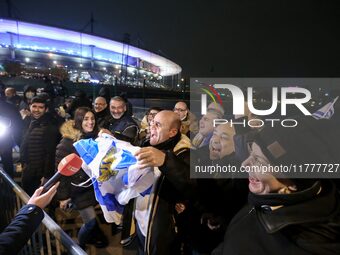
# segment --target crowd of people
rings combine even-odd
[[[226,110],[220,105],[212,102],[207,108],[207,113],[198,120],[184,101],[177,102],[172,109],[150,108],[140,122],[134,118],[130,103],[125,97],[103,95],[98,97],[91,103],[83,92],[77,92],[74,99],[59,107],[54,107],[52,98],[48,94],[36,95],[36,90],[31,87],[25,88],[23,98],[17,97],[14,88],[6,88],[2,85],[0,93],[0,114],[11,120],[11,136],[6,136],[1,143],[1,157],[5,170],[13,176],[13,162],[11,154],[13,145],[19,146],[22,169],[22,187],[30,196],[54,174],[57,165],[64,156],[75,152],[72,143],[85,138],[95,138],[103,132],[140,147],[135,156],[141,169],[151,166],[154,170],[155,178],[150,194],[139,196],[126,206],[123,217],[123,227],[129,235],[122,237],[122,244],[129,244],[126,240],[138,239],[138,254],[156,255],[195,254],[199,255],[210,254],[340,254],[340,202],[338,181],[330,179],[291,178],[280,173],[251,173],[245,178],[226,178],[217,174],[209,178],[190,178],[190,164],[212,164],[242,166],[263,166],[296,163],[339,163],[340,155],[340,130],[333,120],[315,120],[309,117],[302,118],[298,127],[290,128],[277,127],[241,128],[226,124],[214,126],[213,119],[222,119]],[[95,207],[97,203],[92,187],[72,185],[82,183],[88,178],[83,170],[71,177],[63,177],[55,197],[61,209],[66,209],[71,202],[79,213],[84,223],[78,234],[78,242],[83,249],[89,244],[104,248],[110,240],[101,229],[96,218]],[[131,234],[132,221],[136,222],[136,230]],[[240,117],[248,120],[253,117],[249,115]]]

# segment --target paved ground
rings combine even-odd
[[[105,248],[100,249],[96,248],[92,245],[87,246],[86,252],[91,255],[137,255],[136,240],[131,244],[127,247],[123,248],[120,243],[121,237],[120,231],[118,231],[110,224],[106,223],[104,219],[100,215],[101,212],[99,208],[97,211],[98,212],[102,230],[103,230],[107,237],[109,241],[109,246]],[[79,229],[82,224],[81,219],[78,215],[76,211],[72,211],[66,212],[57,209],[56,216],[57,222],[72,238],[76,240],[77,233]]]

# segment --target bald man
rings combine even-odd
[[[108,105],[105,98],[100,96],[96,98],[94,103],[93,105],[93,109],[94,109],[98,127],[101,128],[102,128],[105,122],[106,121],[104,120],[110,116],[110,113],[108,107],[107,107]]]
[[[141,148],[135,155],[141,168],[149,167],[153,167],[156,176],[157,176],[150,195],[138,197],[136,203],[135,216],[137,223],[137,233],[139,240],[139,254],[170,254],[179,254],[174,243],[177,234],[173,216],[176,203],[189,199],[193,195],[191,185],[189,164],[190,162],[190,153],[189,155],[190,142],[189,138],[180,133],[181,122],[179,116],[175,113],[171,111],[160,111],[155,117],[150,128],[150,141]]]
[[[195,135],[198,131],[198,122],[196,117],[188,108],[187,104],[182,101],[180,101],[175,104],[175,106],[173,110],[179,117],[181,121],[181,130],[180,128],[181,133],[187,135],[190,139],[190,134]]]
[[[17,95],[16,96],[16,92],[15,88],[11,87],[8,87],[7,89],[6,87],[5,94],[7,101],[8,102],[14,105],[15,105],[18,109],[21,101],[21,97]]]

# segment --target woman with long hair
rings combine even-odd
[[[105,247],[108,243],[107,239],[100,228],[96,219],[96,215],[94,207],[97,203],[92,185],[87,182],[89,178],[85,172],[81,169],[79,172],[72,176],[66,177],[62,177],[59,189],[58,188],[57,198],[60,202],[60,208],[66,209],[71,202],[79,213],[84,223],[79,231],[78,236],[79,245],[84,249],[86,244],[93,244],[98,248]],[[74,116],[74,120],[70,120],[64,123],[60,129],[62,135],[62,139],[57,147],[56,154],[56,167],[64,157],[72,153],[76,153],[73,143],[81,139],[94,138],[97,136],[98,132],[94,111],[87,107],[80,107],[76,109]]]

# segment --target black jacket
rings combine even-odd
[[[84,187],[79,187],[72,185],[82,183],[89,179],[88,175],[80,168],[79,172],[72,176],[66,177],[62,177],[61,180],[60,185],[58,189],[56,198],[59,200],[65,200],[71,198],[73,203],[78,210],[83,209],[87,207],[96,205],[97,203],[94,193],[93,186],[88,184]],[[61,160],[66,156],[72,153],[76,153],[73,143],[83,137],[82,136],[81,132],[73,127],[75,121],[71,120],[64,123],[61,128],[60,131],[63,137],[59,144],[57,145],[56,154],[56,168]]]
[[[311,187],[300,192],[293,193],[286,195],[275,194],[259,195],[249,194],[249,204],[245,207],[234,217],[227,230],[223,244],[215,250],[214,255],[221,254],[235,255],[238,254],[256,254],[261,255],[271,254],[294,255],[317,254],[328,255],[339,254],[340,248],[340,203],[339,196],[332,182],[326,180],[321,183],[317,182]],[[283,206],[279,208],[274,210],[273,206]]]
[[[27,174],[33,175],[39,178],[43,177],[50,178],[54,174],[55,160],[55,152],[56,146],[59,140],[59,134],[57,126],[57,122],[49,113],[45,113],[43,116],[38,119],[35,119],[29,116],[24,119],[24,124],[27,128],[24,134],[22,142],[20,149],[20,158],[21,162],[24,166],[23,171]]]
[[[96,122],[99,129],[103,127],[107,118],[109,118],[110,114],[108,107],[106,108],[100,112],[95,112]]]
[[[22,120],[18,111],[15,106],[5,102],[5,98],[0,96],[0,120],[6,124],[7,128],[4,135],[0,136],[0,153],[1,161],[3,165],[6,172],[13,176],[14,172],[13,171],[13,166],[12,149],[14,145],[20,145],[21,141],[22,124]]]
[[[184,200],[192,198],[194,190],[190,178],[190,170],[189,166],[190,162],[190,154],[189,150],[190,146],[190,140],[186,136],[179,133],[176,137],[154,147],[162,150],[167,154],[163,165],[159,167],[161,175],[156,183],[154,184],[151,197],[151,208],[146,239],[145,250],[146,254],[150,255],[159,254],[165,255],[168,254],[175,254],[174,243],[177,233],[176,224],[174,216],[175,212],[175,204]]]
[[[16,255],[23,247],[38,227],[43,219],[44,215],[43,210],[38,207],[34,205],[25,205],[17,214],[10,224],[5,229],[0,235],[0,255]]]
[[[22,127],[23,125],[21,117],[19,113],[19,112],[15,106],[7,102],[6,102],[4,97],[0,97],[0,117],[10,120],[9,135],[5,135],[7,136],[1,138],[1,142],[2,146],[5,140],[12,146],[15,144],[20,145],[20,143],[22,136]]]
[[[119,119],[114,119],[111,114],[105,119],[105,122],[102,127],[109,130],[116,138],[122,140],[127,141],[133,144],[136,142],[138,131],[139,130],[138,125],[133,119],[133,118],[126,113]]]
[[[247,202],[248,188],[249,179],[223,178],[220,173],[210,174],[210,178],[198,178],[196,181],[197,189],[196,199],[187,202],[186,210],[182,213],[178,215],[178,221],[182,224],[181,229],[185,239],[194,250],[208,255],[217,245],[223,241],[225,231],[228,224],[235,215]],[[216,160],[210,160],[209,151],[209,146],[204,146],[196,150],[192,151],[192,162],[196,162],[192,165],[205,166],[215,165],[217,164],[221,166],[228,165],[239,167],[241,163],[235,159],[235,152],[220,159]],[[211,225],[219,226],[220,227],[212,231],[207,225],[208,219]]]

